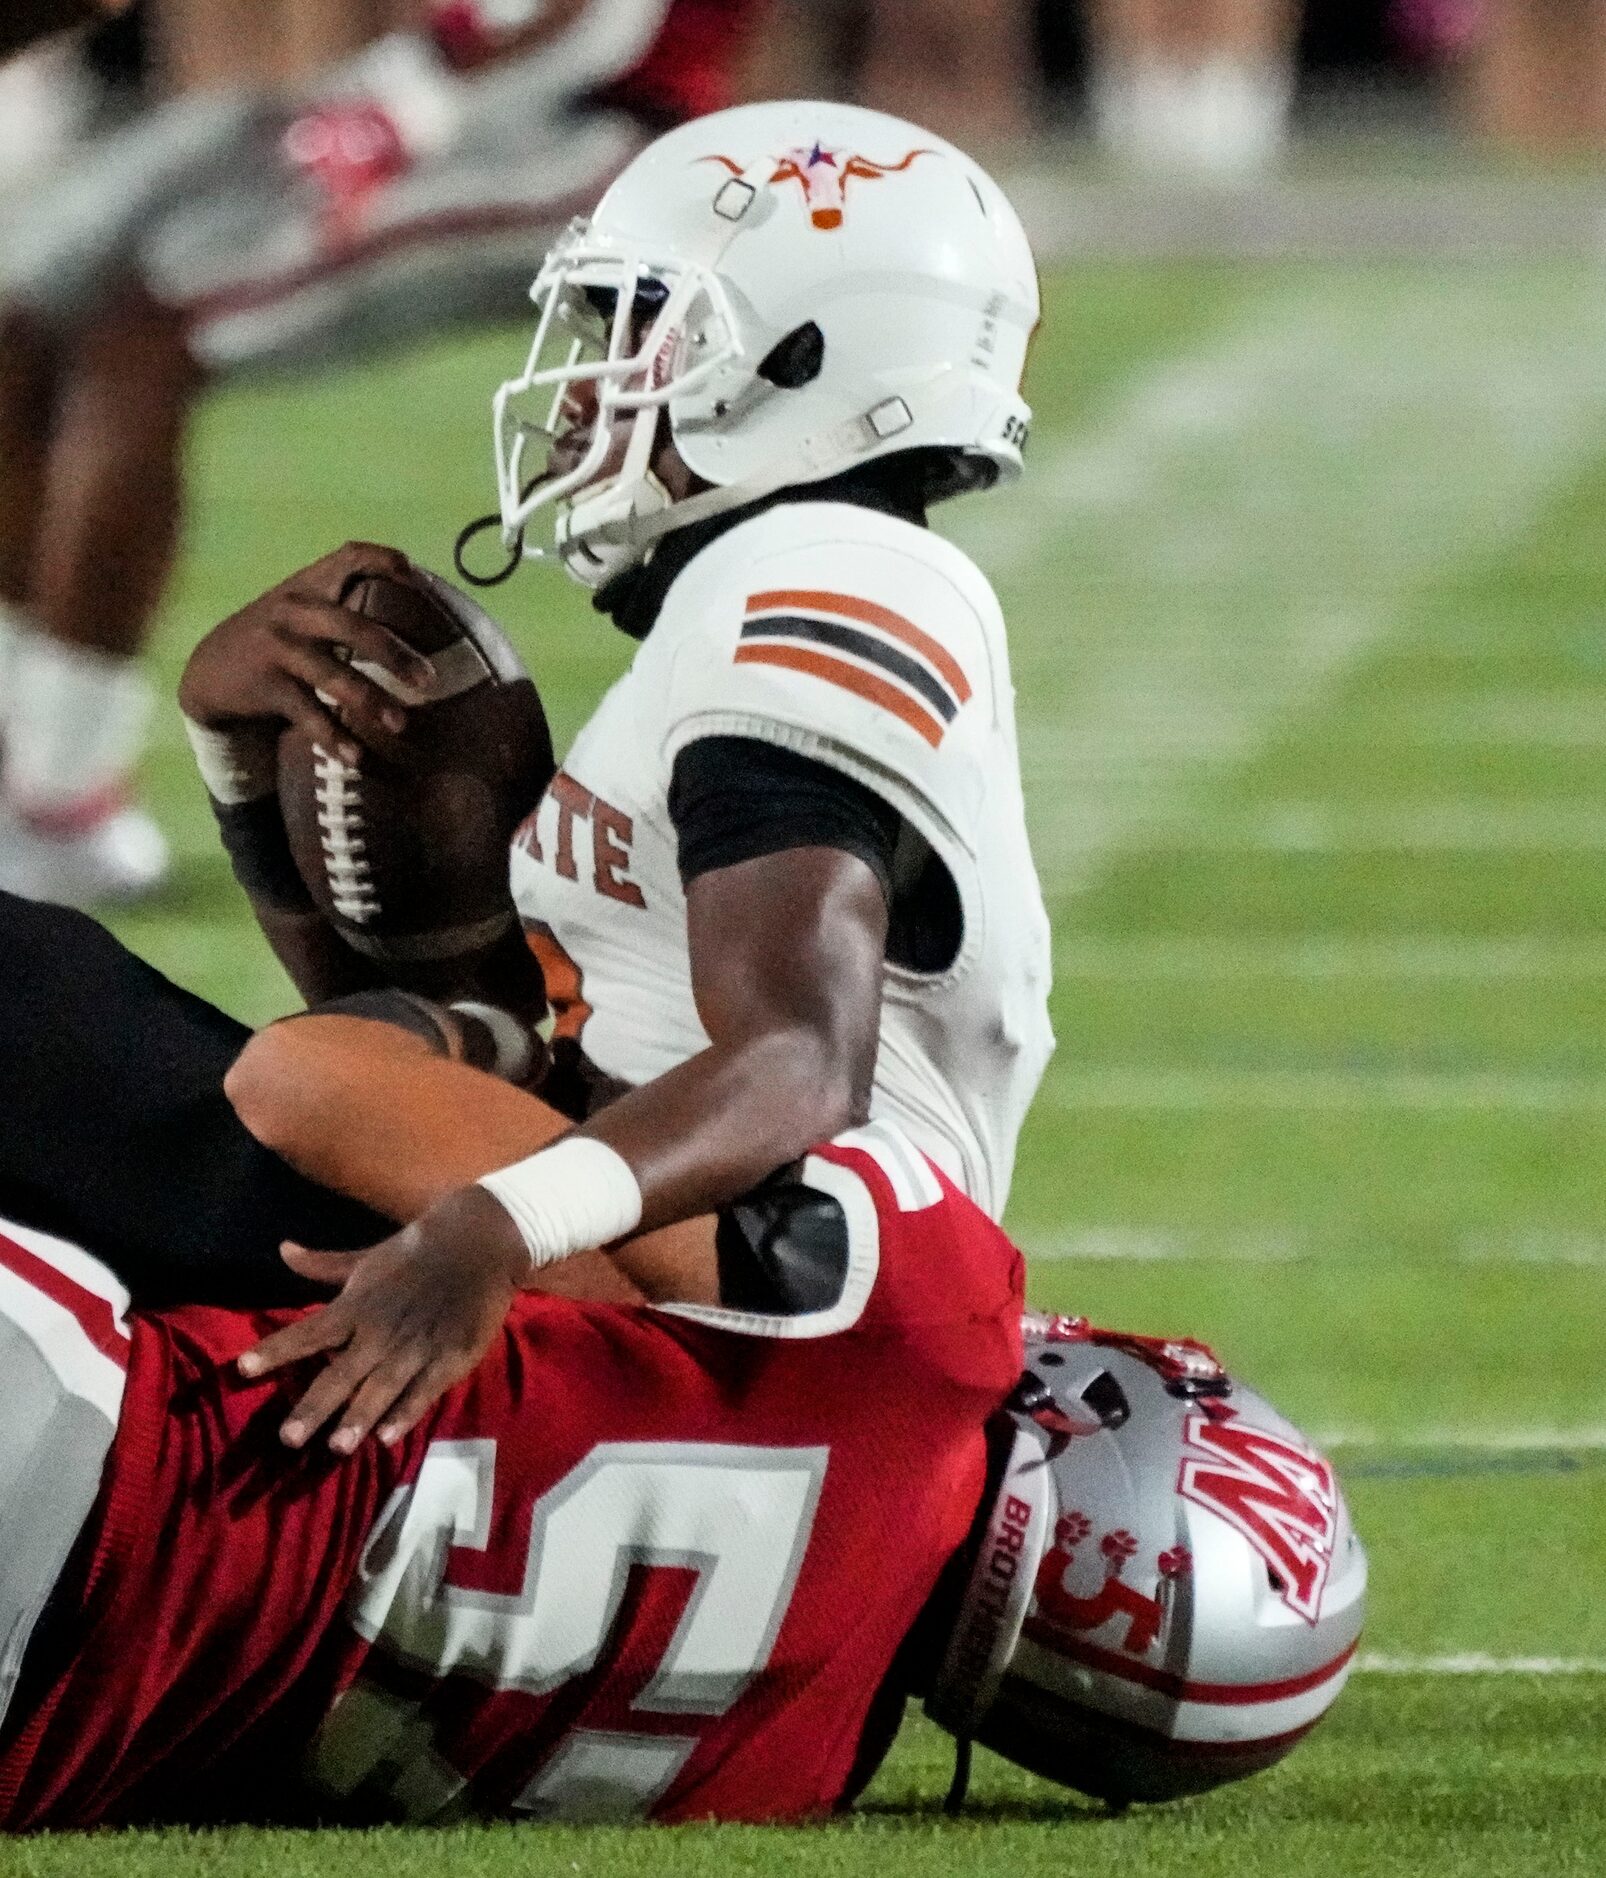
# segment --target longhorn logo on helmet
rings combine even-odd
[[[875,180],[908,170],[919,156],[935,154],[931,149],[913,148],[897,163],[882,163],[859,154],[825,146],[817,140],[809,147],[798,146],[773,159],[776,166],[768,179],[771,185],[790,180],[800,184],[813,227],[829,231],[843,225],[849,180]],[[720,164],[736,177],[743,175],[742,166],[726,155],[712,154],[695,160]]]

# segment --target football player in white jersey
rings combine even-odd
[[[501,526],[513,558],[555,554],[642,649],[585,728],[515,844],[511,883],[582,1086],[628,1087],[560,1141],[446,1199],[375,1255],[389,1279],[516,1231],[535,1264],[709,1211],[787,1164],[812,1141],[870,1117],[896,1119],[948,1176],[996,1217],[1005,1205],[1018,1129],[1049,1054],[1050,937],[1025,833],[1006,639],[995,596],[967,557],[924,526],[930,503],[1018,475],[1029,416],[1018,386],[1039,303],[1033,259],[1017,219],[995,184],[963,154],[913,126],[853,107],[802,103],[746,107],[693,122],[654,143],[550,253],[533,290],[540,319],[525,368],[495,399]],[[214,749],[258,718],[293,715],[359,742],[396,704],[360,672],[331,658],[331,563],[323,563],[224,622],[191,660],[180,699]],[[372,1201],[395,1176],[366,1158],[364,1118],[393,1099],[307,1019],[267,1030],[249,1045],[231,1084],[245,1121],[302,1170]],[[313,1318],[279,1340],[284,1357],[319,1347]],[[342,1434],[364,1433],[384,1407],[370,1388]],[[333,1081],[351,1125],[333,1142],[327,1123]],[[327,1348],[353,1339],[338,1306],[327,1312]],[[531,539],[541,517],[554,521],[549,547]]]

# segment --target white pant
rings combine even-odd
[[[284,162],[279,145],[291,108],[250,92],[181,99],[151,109],[75,154],[57,175],[0,216],[0,294],[56,327],[81,319],[117,279],[132,278],[186,319],[192,353],[213,372],[313,365],[424,335],[466,320],[521,319],[544,250],[574,216],[588,210],[647,138],[627,115],[587,105],[568,72],[534,59],[492,68],[473,83],[462,129],[450,145],[381,190],[367,207],[361,230],[331,248],[317,191]],[[326,88],[339,94],[347,83],[337,69]]]
[[[94,1504],[120,1414],[129,1356],[128,1296],[109,1271],[82,1251],[42,1233],[0,1221],[0,1723],[4,1719],[37,1621]]]

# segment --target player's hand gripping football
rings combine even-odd
[[[349,543],[279,583],[213,628],[192,653],[179,685],[179,705],[192,722],[223,732],[251,722],[296,725],[329,743],[346,762],[357,762],[360,745],[390,751],[408,723],[405,707],[356,667],[356,661],[381,667],[412,690],[428,686],[434,669],[381,625],[339,604],[353,577],[379,574],[404,581],[412,578],[411,564],[399,551],[372,543]]]
[[[417,1221],[362,1254],[315,1252],[287,1243],[283,1256],[294,1271],[313,1282],[340,1286],[338,1297],[269,1337],[239,1359],[240,1372],[252,1379],[323,1354],[331,1359],[291,1410],[280,1430],[286,1445],[301,1449],[330,1421],[336,1422],[328,1443],[337,1454],[351,1454],[372,1431],[388,1446],[403,1437],[442,1393],[471,1373],[501,1329],[530,1260],[507,1214],[492,1196],[473,1186],[451,1193]]]

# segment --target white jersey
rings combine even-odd
[[[956,957],[937,973],[887,966],[871,1115],[896,1120],[966,1193],[996,1218],[1007,1198],[1019,1129],[1053,1046],[1047,1008],[1051,968],[1049,930],[1025,829],[1010,675],[1001,613],[985,578],[955,546],[915,525],[845,503],[782,504],[740,524],[702,550],[675,582],[642,649],[576,739],[560,773],[515,842],[511,876],[515,901],[546,970],[560,1026],[606,1074],[641,1085],[708,1046],[693,1000],[684,894],[668,800],[676,754],[693,741],[714,735],[759,739],[834,766],[873,790],[903,817],[899,860],[934,849],[957,889],[963,924]]]

